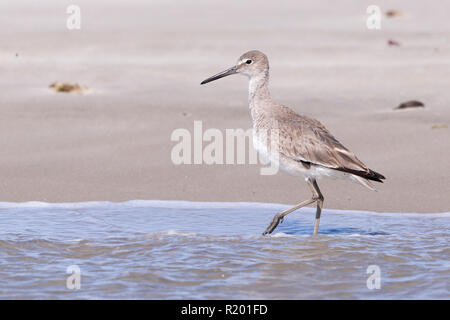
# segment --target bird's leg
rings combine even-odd
[[[286,215],[302,207],[310,204],[316,201],[317,200],[313,198],[302,202],[295,206],[289,209],[276,214],[273,219],[272,221],[263,234],[264,235],[271,234],[274,230],[283,219]]]
[[[309,184],[311,189],[313,193],[313,197],[310,199],[302,202],[291,208],[276,214],[270,224],[266,229],[263,234],[264,235],[271,234],[286,215],[302,207],[306,206],[319,200],[323,202],[323,198],[318,188],[317,184],[314,180],[306,179],[307,183]],[[317,229],[318,227],[317,213],[316,215]],[[319,212],[319,220],[320,218],[320,210]],[[314,186],[314,182],[317,188]],[[318,206],[319,209],[319,203]]]
[[[315,222],[313,235],[317,235],[319,227],[320,218],[321,214],[321,211],[323,207],[323,203],[324,199],[323,195],[321,193],[317,183],[316,180],[312,180],[311,183],[314,195],[317,199],[317,205]]]

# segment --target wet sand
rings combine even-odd
[[[82,25],[79,31],[66,30],[66,4],[46,0],[32,5],[0,1],[1,38],[0,59],[0,201],[30,201],[66,202],[98,200],[119,201],[134,199],[191,200],[200,201],[246,201],[296,203],[309,197],[310,191],[303,181],[281,173],[275,176],[260,176],[258,165],[174,165],[170,159],[172,131],[177,128],[193,129],[193,120],[203,120],[203,128],[251,128],[251,123],[247,105],[247,80],[243,77],[232,77],[204,86],[199,85],[201,80],[232,65],[240,54],[251,49],[258,49],[268,54],[271,65],[271,90],[274,98],[299,112],[319,119],[347,147],[371,168],[384,174],[388,180],[375,193],[353,183],[328,180],[319,182],[325,197],[325,208],[398,212],[444,212],[450,209],[450,112],[449,103],[450,39],[449,2],[437,0],[434,4],[378,1],[382,10],[396,9],[402,12],[401,16],[382,20],[382,30],[376,31],[366,29],[366,7],[358,1],[346,1],[334,6],[293,1],[276,4],[245,1],[231,5],[224,1],[219,3],[178,1],[77,2],[82,11]],[[56,93],[47,87],[55,81],[65,81],[89,87],[90,91],[84,94]],[[392,111],[396,106],[408,100],[421,100],[426,108]],[[387,46],[389,38],[399,42],[401,46]]]

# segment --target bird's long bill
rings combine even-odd
[[[237,73],[237,68],[238,67],[234,66],[230,68],[215,75],[208,78],[201,82],[201,85],[208,83],[221,78]]]

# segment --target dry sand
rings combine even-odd
[[[210,201],[246,201],[296,203],[311,196],[307,185],[299,179],[281,173],[275,176],[261,176],[257,165],[173,165],[170,158],[172,131],[177,128],[193,129],[193,120],[203,120],[203,128],[251,128],[251,123],[247,105],[247,80],[243,77],[231,77],[203,86],[198,85],[201,80],[232,65],[240,54],[251,49],[258,49],[268,54],[271,64],[271,90],[275,99],[294,108],[297,112],[318,118],[346,146],[371,168],[384,174],[388,180],[375,193],[350,182],[324,180],[319,182],[325,197],[325,208],[401,212],[437,212],[450,210],[450,18],[450,2],[446,1],[377,1],[383,11],[394,9],[403,12],[400,17],[382,19],[382,29],[377,31],[366,29],[366,5],[359,0],[334,2],[266,1],[196,1],[194,5],[187,1],[76,1],[82,11],[82,25],[79,31],[66,30],[66,8],[71,2],[42,0],[38,3],[23,1],[0,1],[0,40],[0,201],[46,201],[55,202],[99,200],[162,199]],[[55,81],[65,81],[90,87],[86,94],[56,93],[47,87]],[[425,109],[392,111],[394,107],[407,100],[418,100],[425,103]],[[401,46],[387,46],[389,38],[399,42]]]

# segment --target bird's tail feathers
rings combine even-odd
[[[373,191],[377,191],[376,189],[370,181],[366,179],[356,175],[352,175],[352,176],[356,181],[357,182],[361,184],[369,189]]]

